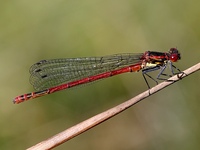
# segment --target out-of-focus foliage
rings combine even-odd
[[[176,47],[181,51],[182,59],[175,65],[182,70],[183,70],[199,62],[200,58],[200,18],[199,1],[191,0],[193,1],[153,0],[148,1],[134,0],[128,0],[124,1],[120,0],[87,0],[83,1],[77,0],[72,0],[42,1],[37,0],[31,1],[20,0],[16,1],[0,1],[0,90],[0,149],[12,149],[19,150],[27,148],[37,143],[50,137],[59,132],[120,103],[134,96],[147,89],[140,73],[129,73],[101,81],[94,84],[72,90],[60,92],[17,105],[12,104],[12,99],[17,95],[32,91],[34,90],[29,83],[29,76],[28,69],[34,63],[42,59],[66,57],[97,56],[119,53],[133,52],[131,53],[143,52],[147,50],[167,51],[170,47]],[[108,150],[112,149],[119,150],[130,150],[135,149],[139,150],[172,149],[200,149],[199,138],[200,140],[200,132],[199,128],[200,120],[200,104],[199,97],[200,73],[198,72],[185,79],[163,90],[108,121],[56,148],[59,150],[63,149],[84,150],[92,149],[99,150]]]

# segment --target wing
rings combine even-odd
[[[91,76],[99,74],[113,70],[119,69],[133,64],[137,63],[142,60],[141,59],[142,54],[134,54],[128,53],[130,54],[119,54],[101,57],[94,57],[72,58],[53,59],[49,60],[42,60],[38,62],[31,66],[30,71],[31,76],[30,77],[30,82],[34,87],[37,90],[42,90],[62,84],[81,79]]]

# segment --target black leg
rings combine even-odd
[[[169,80],[166,78],[162,78],[161,76],[169,77],[173,77],[172,76],[177,74],[178,78],[181,78],[185,73],[180,71],[178,68],[176,68],[170,61],[166,63],[162,66],[159,65],[152,67],[147,68],[142,70],[142,74],[145,81],[148,87],[149,90],[150,88],[150,86],[147,80],[146,76],[148,77],[158,84],[158,81],[156,79],[160,80],[168,81],[173,82],[173,80]],[[155,71],[157,70],[161,70],[160,71],[155,79],[152,77],[147,73]],[[166,68],[168,64],[170,69],[171,75],[170,74],[166,74],[163,72],[167,69]],[[175,74],[174,70],[178,71]],[[179,74],[182,73],[181,75]],[[150,95],[150,92],[149,93]]]
[[[180,80],[184,74],[187,76],[187,74],[186,74],[180,70],[181,69],[176,68],[172,63],[171,66],[172,70],[171,68],[173,75],[177,75],[177,76]],[[176,73],[175,74],[173,70],[175,69],[176,70],[179,72]],[[174,68],[174,69],[173,69],[173,68]]]
[[[150,88],[150,86],[145,76],[145,75],[151,79],[155,82],[156,82],[157,85],[159,83],[155,80],[157,79],[155,79],[148,74],[150,72],[155,71],[160,69],[160,66],[154,66],[156,67],[152,67],[145,69],[142,70],[142,74],[145,81],[148,87],[149,90]]]

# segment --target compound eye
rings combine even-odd
[[[177,54],[171,54],[169,59],[173,62],[176,62],[179,58]]]

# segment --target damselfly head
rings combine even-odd
[[[181,56],[178,50],[176,49],[178,48],[171,48],[169,51],[169,60],[173,62],[175,62],[181,59]]]

